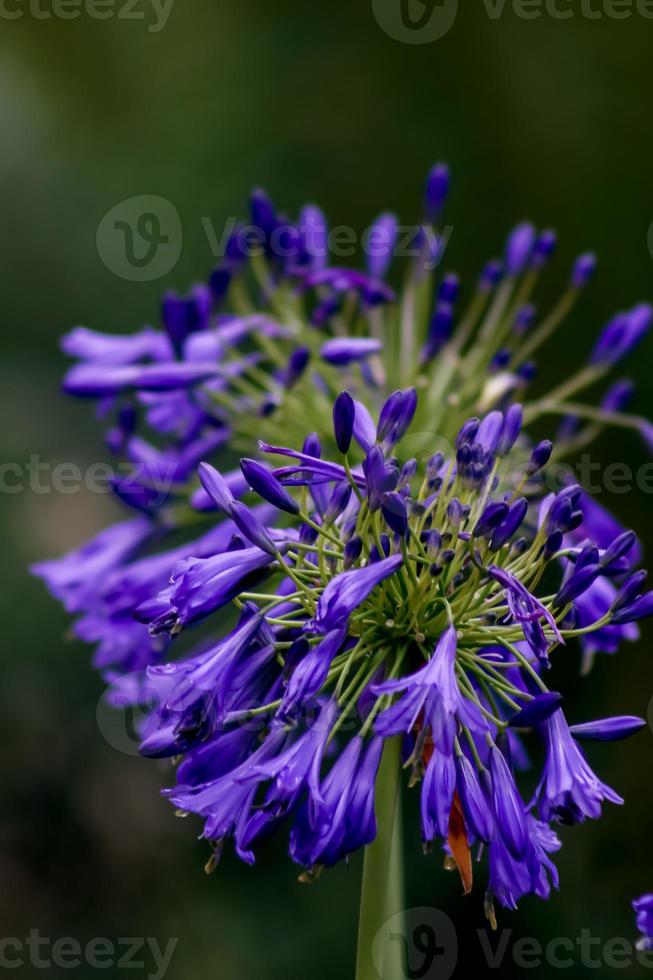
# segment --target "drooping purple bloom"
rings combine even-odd
[[[490,771],[492,783],[492,794],[497,830],[512,857],[516,860],[522,859],[526,853],[528,838],[526,809],[518,790],[508,764],[503,754],[497,746],[493,745],[490,751]]]
[[[622,805],[623,799],[596,777],[570,731],[563,713],[560,709],[547,720],[545,729],[547,753],[543,777],[537,792],[538,807],[542,819],[548,821],[554,818],[564,824],[574,824],[589,818],[595,819],[600,816],[603,800]]]
[[[436,837],[447,838],[448,834],[451,809],[456,785],[456,768],[453,756],[437,751],[432,754],[426,769],[421,792],[421,823],[423,840],[427,842],[433,841]]]
[[[332,661],[341,648],[348,632],[341,627],[330,632],[317,644],[311,647],[310,652],[306,654],[297,666],[291,676],[279,711],[279,716],[284,717],[288,715],[301,703],[305,703],[318,693],[326,679]]]
[[[443,633],[430,659],[424,667],[416,673],[397,680],[387,681],[375,685],[374,691],[378,695],[403,694],[401,698],[379,716],[375,726],[377,731],[386,737],[412,731],[421,716],[431,727],[433,737],[444,754],[452,755],[453,741],[459,723],[463,723],[476,732],[482,732],[487,728],[477,707],[462,695],[455,675],[456,631],[450,626]]]
[[[490,774],[485,768],[479,774],[466,756],[461,754],[456,759],[457,780],[456,785],[461,801],[465,818],[465,822],[472,835],[478,840],[487,844],[493,839],[495,832],[495,824],[494,815],[489,802],[490,784]]]
[[[290,840],[290,855],[295,862],[306,868],[322,865],[329,867],[361,846],[370,843],[376,835],[376,824],[374,810],[374,785],[383,746],[382,739],[374,738],[365,750],[362,739],[354,737],[336,761],[320,788],[323,802],[312,810],[306,804],[300,812]]]
[[[559,881],[557,870],[548,855],[560,849],[561,843],[557,836],[547,825],[528,813],[526,817],[526,828],[527,832],[525,854],[519,859],[515,859],[510,852],[502,835],[497,833],[489,846],[489,871],[488,899],[497,898],[501,905],[510,909],[516,909],[518,901],[527,894],[532,893],[545,900],[549,897],[552,885],[557,889]]]

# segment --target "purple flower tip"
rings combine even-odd
[[[300,507],[294,499],[270,471],[262,464],[255,460],[245,458],[240,461],[241,469],[251,488],[262,497],[280,509],[292,514],[299,514]]]
[[[540,268],[544,266],[554,252],[557,246],[557,235],[555,231],[549,229],[542,232],[536,239],[531,259],[531,264],[533,268]]]
[[[522,223],[513,230],[507,239],[505,261],[508,275],[514,277],[521,274],[529,261],[535,244],[536,232],[534,226],[529,223]]]
[[[554,445],[548,440],[542,440],[532,451],[528,466],[528,472],[530,476],[534,475],[542,469],[550,459]]]
[[[498,260],[491,260],[484,268],[479,279],[478,287],[480,291],[486,293],[492,290],[500,281],[504,274],[504,265]]]
[[[605,741],[616,741],[628,738],[640,731],[647,724],[644,719],[633,716],[621,716],[590,722],[569,727],[572,735],[577,739]]]
[[[587,285],[593,276],[596,270],[597,262],[596,256],[591,253],[585,253],[578,258],[573,266],[571,278],[571,284],[574,289],[580,289]]]
[[[349,449],[353,435],[355,416],[355,404],[349,392],[343,391],[337,398],[334,404],[333,413],[333,419],[336,442],[341,453],[346,454]]]
[[[427,177],[425,197],[425,210],[427,218],[432,222],[436,221],[448,197],[450,188],[450,169],[446,163],[437,163],[432,168]]]

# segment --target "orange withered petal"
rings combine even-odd
[[[449,847],[462,881],[465,895],[471,892],[473,884],[473,876],[471,852],[467,838],[462,808],[457,790],[454,795],[450,816],[448,838]]]

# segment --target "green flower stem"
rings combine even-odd
[[[395,737],[386,742],[376,783],[375,806],[377,825],[377,838],[365,850],[360,912],[357,958],[355,980],[378,980],[379,974],[373,962],[372,951],[375,937],[388,918],[401,911],[403,898],[403,872],[401,854],[400,830],[397,819],[401,770],[401,737]],[[400,980],[402,973],[397,969],[383,970],[384,980]],[[394,956],[390,950],[386,955]]]
[[[553,310],[540,324],[522,346],[518,349],[510,367],[514,370],[530,357],[556,330],[573,308],[578,298],[579,291],[570,287],[563,295]]]

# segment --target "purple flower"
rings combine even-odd
[[[515,728],[530,727],[541,724],[559,708],[563,697],[557,692],[548,692],[537,695],[510,719],[509,725]]]
[[[398,444],[412,423],[417,406],[417,395],[415,389],[407,389],[402,391],[396,391],[388,398],[382,407],[377,428],[376,438],[382,449],[386,451]]]
[[[275,476],[263,465],[255,460],[242,458],[240,463],[242,471],[250,486],[254,490],[265,499],[281,510],[293,514],[299,513],[299,506]]]
[[[152,617],[149,605],[140,608],[140,616],[147,620],[152,619],[150,628],[154,634],[169,631],[177,632],[190,623],[203,618],[227,604],[244,588],[244,584],[273,561],[272,556],[256,547],[221,553],[209,558],[189,558],[179,562],[172,569],[171,586],[157,596],[158,614]]]
[[[355,569],[341,573],[331,580],[320,597],[317,607],[314,626],[316,631],[323,634],[339,628],[344,625],[352,614],[368,597],[377,586],[396,572],[403,562],[402,556],[398,555],[383,560],[367,567]]]
[[[507,240],[505,257],[506,271],[509,276],[515,277],[521,274],[529,261],[536,239],[536,233],[534,227],[528,223],[523,223],[515,228]]]
[[[139,705],[143,756],[181,759],[171,800],[203,818],[216,860],[225,841],[232,838],[238,856],[251,864],[260,841],[289,822],[292,859],[316,874],[375,838],[375,782],[385,739],[401,736],[412,783],[420,781],[422,838],[440,838],[469,891],[472,844],[483,843],[489,855],[488,911],[494,899],[511,907],[526,893],[546,898],[558,879],[550,857],[560,844],[544,820],[574,822],[599,814],[604,799],[619,799],[592,774],[577,739],[615,740],[636,732],[643,722],[626,715],[568,728],[557,695],[543,682],[553,649],[578,637],[587,669],[593,653],[637,637],[635,620],[653,612],[653,593],[646,593],[636,538],[574,485],[542,500],[551,442],[535,443],[529,423],[543,408],[556,410],[565,376],[531,402],[527,387],[537,371],[531,355],[557,326],[557,316],[537,317],[538,298],[529,296],[556,245],[556,234],[522,223],[507,238],[505,265],[488,263],[463,315],[455,316],[461,278],[434,273],[446,244],[427,222],[419,230],[398,297],[383,281],[395,253],[398,219],[384,211],[371,228],[366,269],[333,266],[323,212],[311,205],[290,219],[259,189],[250,202],[259,241],[253,268],[242,224],[232,227],[211,277],[184,296],[164,295],[161,329],[145,328],[123,338],[78,328],[64,339],[64,351],[77,359],[64,384],[72,393],[96,399],[109,451],[131,468],[113,481],[116,496],[142,516],[112,528],[61,561],[35,567],[76,615],[75,634],[96,645],[94,663],[112,685],[109,702]],[[643,304],[609,322],[591,356],[590,375],[597,380],[640,342],[653,321],[653,308]],[[526,808],[519,772],[528,765],[527,739],[542,734],[547,752],[534,801]],[[559,448],[565,454],[594,433],[590,413],[564,406]],[[221,474],[222,454],[260,438],[261,451],[284,457],[282,466],[244,458],[241,471]],[[426,219],[437,221],[449,192],[449,169],[437,164],[427,178]],[[594,272],[595,259],[586,253],[572,267],[570,287],[553,309],[571,307]],[[619,381],[598,402],[606,424],[626,409],[633,386]],[[170,664],[174,634],[201,621],[200,637]],[[523,498],[502,482],[526,465]],[[217,613],[232,600],[240,617],[230,630]],[[651,424],[635,417],[626,423],[646,435]],[[349,386],[332,407],[330,394]]]
[[[611,789],[597,778],[589,766],[581,750],[575,742],[563,713],[560,709],[547,721],[545,729],[547,753],[543,777],[537,792],[538,805],[541,818],[547,821],[553,818],[564,824],[574,824],[589,818],[597,819],[601,814],[601,806],[604,800],[620,805],[624,801]]]
[[[477,839],[487,844],[493,839],[495,832],[495,824],[493,811],[489,803],[489,796],[491,792],[491,778],[487,770],[483,768],[479,774],[466,756],[462,754],[456,757],[457,787],[462,805],[466,825],[473,836]]]
[[[341,627],[330,632],[304,656],[291,675],[279,712],[280,717],[288,716],[299,704],[312,699],[320,690],[326,679],[333,659],[341,649],[347,635],[347,631]]]
[[[437,836],[446,840],[448,836],[450,816],[456,784],[456,768],[453,757],[436,751],[432,755],[427,767],[421,790],[421,823],[423,840],[427,842],[433,841]]]
[[[506,412],[504,418],[500,437],[496,449],[497,455],[504,456],[510,452],[514,446],[521,432],[523,421],[523,407],[519,404],[513,404]]]
[[[145,518],[138,518],[115,524],[104,530],[84,545],[61,558],[37,563],[32,566],[31,571],[45,580],[52,593],[63,602],[68,612],[78,612],[83,608],[89,596],[93,596],[100,584],[141,546],[151,534],[151,525]]]
[[[382,345],[380,341],[373,338],[335,338],[323,344],[320,350],[320,355],[326,362],[337,366],[341,366],[360,361],[381,351]]]
[[[295,862],[306,868],[322,865],[330,867],[360,847],[370,843],[376,837],[376,824],[374,810],[374,786],[384,742],[378,738],[373,739],[365,749],[361,738],[354,738],[338,758],[320,788],[323,801],[312,813],[309,805],[303,807],[291,836],[290,855]]]
[[[557,248],[557,235],[555,231],[548,229],[539,234],[535,242],[531,258],[531,265],[533,268],[540,269],[547,263]]]
[[[653,321],[653,308],[646,304],[641,304],[628,313],[618,315],[609,322],[601,334],[591,356],[591,363],[604,366],[614,365],[622,358],[633,351],[648,331]]]
[[[428,175],[427,179],[425,197],[425,211],[429,221],[435,224],[449,195],[451,178],[449,167],[444,163],[438,163],[433,166]]]
[[[564,641],[552,613],[534,596],[526,588],[514,575],[493,565],[488,568],[489,575],[505,588],[508,607],[513,617],[522,627],[525,639],[543,664],[548,665],[548,642],[539,621],[543,618],[552,631],[557,642],[563,643]]]
[[[495,896],[503,907],[516,909],[518,901],[525,895],[532,893],[543,899],[548,899],[552,886],[558,888],[558,873],[548,855],[560,849],[561,844],[557,836],[547,825],[528,814],[526,818],[526,843],[525,854],[519,859],[515,859],[507,847],[504,839],[501,834],[496,834],[489,847],[489,874],[488,897],[490,903]]]
[[[355,412],[355,407],[354,402],[349,392],[343,391],[334,402],[333,415],[333,420],[336,442],[340,451],[343,455],[347,454],[350,446],[354,430]]]
[[[548,440],[543,440],[535,446],[531,453],[528,465],[528,473],[532,476],[539,472],[546,464],[550,459],[553,447],[552,443]]]
[[[193,386],[218,376],[219,370],[214,364],[174,363],[151,365],[99,365],[89,362],[71,368],[64,379],[63,388],[67,393],[82,397],[106,397],[131,389],[154,392],[164,392]]]
[[[503,520],[494,530],[491,537],[489,546],[491,551],[496,551],[502,548],[513,536],[522,524],[528,510],[528,501],[524,498],[520,498],[512,504]]]
[[[462,695],[455,675],[456,641],[456,630],[450,626],[443,633],[430,659],[424,667],[416,673],[397,680],[386,681],[375,685],[374,691],[378,696],[399,693],[403,695],[394,705],[383,712],[376,723],[376,731],[385,737],[412,732],[421,716],[430,726],[441,752],[451,755],[453,748],[453,742],[459,723],[465,724],[474,731],[481,732],[487,728],[477,707]]]
[[[527,817],[525,807],[516,785],[508,763],[497,746],[493,745],[490,751],[490,770],[492,785],[492,795],[497,831],[511,856],[516,860],[522,859],[526,853],[528,842]]]
[[[591,253],[585,253],[578,258],[573,267],[571,278],[571,284],[574,289],[583,289],[593,277],[595,273],[597,264],[596,256]]]
[[[84,361],[117,366],[132,364],[144,360],[150,360],[158,362],[170,360],[172,355],[170,343],[165,334],[150,327],[146,327],[131,335],[116,335],[103,333],[83,327],[76,327],[61,339],[61,349],[67,355]]]
[[[583,740],[616,741],[628,738],[640,731],[646,724],[645,720],[637,717],[628,716],[609,718],[572,726],[570,728],[571,733],[575,738]]]
[[[633,908],[637,914],[636,921],[636,925],[642,936],[638,944],[638,948],[646,950],[653,949],[653,895],[647,894],[633,901]]]

